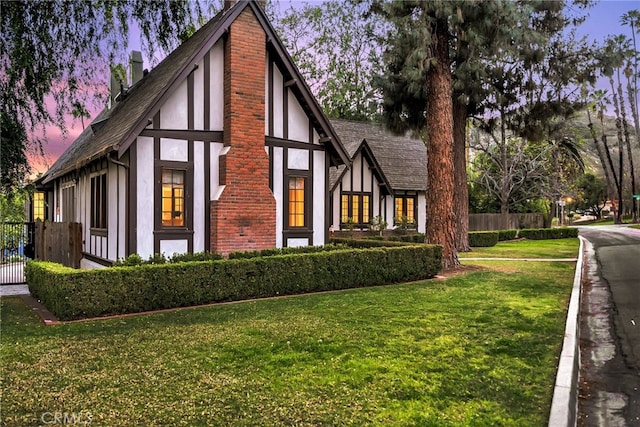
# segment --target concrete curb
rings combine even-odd
[[[580,248],[568,310],[563,344],[557,372],[548,425],[550,427],[563,427],[576,426],[577,422],[578,390],[578,379],[580,363],[579,338],[579,319],[581,295],[581,287],[583,272],[584,248],[586,240],[580,236]]]

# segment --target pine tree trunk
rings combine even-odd
[[[471,250],[469,244],[468,234],[469,222],[469,202],[467,178],[466,137],[467,111],[467,106],[461,102],[460,103],[454,95],[453,102],[453,126],[454,148],[454,212],[456,216],[456,224],[455,228],[456,236],[456,248],[458,252],[467,252]]]
[[[431,47],[435,60],[435,64],[430,65],[427,75],[426,84],[428,100],[426,108],[427,122],[427,172],[428,178],[426,236],[427,242],[442,245],[443,249],[443,267],[448,268],[460,265],[455,245],[454,184],[453,126],[452,99],[452,84],[450,66],[448,39],[448,23],[446,19],[438,18],[435,22],[433,29]]]

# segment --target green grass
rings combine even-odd
[[[575,225],[585,226],[592,225],[614,225],[615,223],[614,218],[612,217],[609,217],[605,218],[587,221],[582,221],[578,223],[574,224]],[[632,221],[632,216],[630,215],[624,215],[622,221],[624,223],[631,223]]]
[[[633,225],[629,226],[629,228],[638,229],[640,229],[640,225]]]
[[[213,306],[117,319],[62,324],[46,327],[15,297],[0,299],[2,336],[2,420],[7,425],[38,425],[44,413],[81,414],[96,426],[159,425],[294,425],[537,426],[546,424],[575,263],[479,262],[483,269],[441,280]]]
[[[573,258],[577,256],[579,245],[579,239],[575,238],[567,239],[533,240],[522,240],[499,242],[496,246],[490,247],[474,247],[471,252],[459,253],[459,259],[480,257],[493,258]]]

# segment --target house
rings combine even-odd
[[[325,244],[330,224],[329,203],[329,169],[349,164],[349,157],[333,127],[322,111],[269,22],[260,3],[255,1],[227,2],[223,10],[149,72],[143,72],[140,53],[132,54],[130,87],[125,87],[112,79],[110,106],[104,109],[39,181],[49,207],[46,218],[56,221],[82,222],[84,247],[82,264],[85,268],[106,265],[135,252],[145,258],[155,253],[168,254],[207,251],[227,254],[233,251],[276,247]]]
[[[343,165],[331,169],[329,177],[331,214],[331,222],[334,230],[344,229],[350,218],[354,228],[367,228],[372,218],[379,216],[386,222],[389,229],[402,225],[402,218],[406,219],[405,225],[424,233],[426,229],[426,188],[427,184],[426,147],[420,139],[394,135],[377,124],[333,119],[331,123],[348,152],[351,160],[351,166]]]

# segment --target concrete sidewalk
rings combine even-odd
[[[5,296],[27,295],[31,294],[28,289],[28,285],[24,284],[12,284],[10,285],[0,285],[0,297]]]

